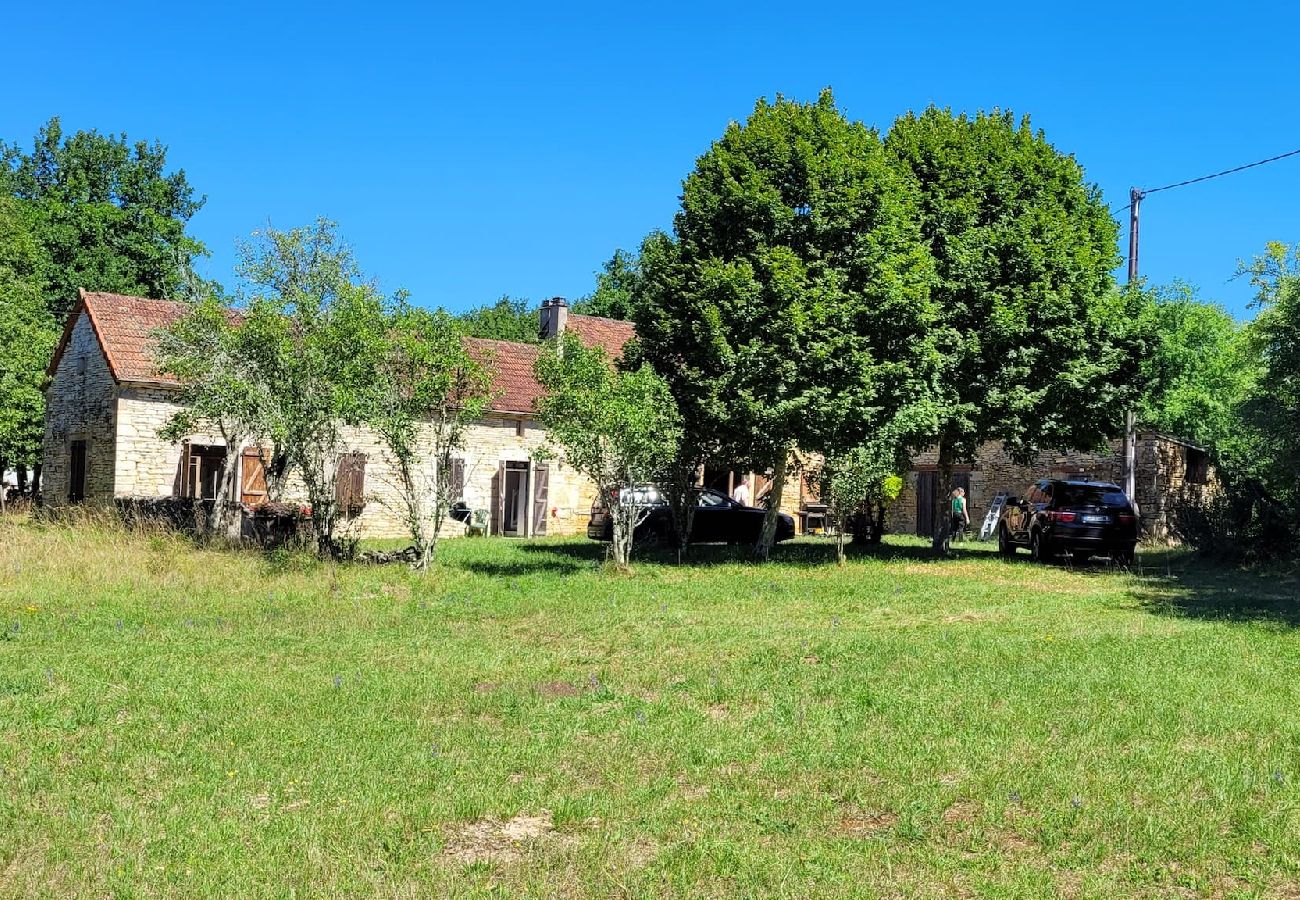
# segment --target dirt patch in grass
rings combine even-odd
[[[898,816],[892,812],[884,811],[868,811],[857,809],[850,809],[842,814],[836,828],[836,833],[851,837],[866,837],[892,828],[898,821]]]
[[[467,865],[483,862],[500,863],[518,860],[527,847],[571,842],[573,838],[555,834],[552,813],[548,810],[541,810],[535,815],[520,813],[508,820],[487,817],[460,827],[449,838],[443,851],[443,858]]]
[[[975,801],[962,799],[956,801],[945,810],[942,816],[942,821],[946,824],[951,825],[968,824],[977,820],[981,811],[981,805]]]
[[[540,696],[549,698],[558,697],[573,697],[582,694],[582,689],[570,682],[560,681],[537,683],[534,688]]]

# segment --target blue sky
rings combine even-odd
[[[1159,186],[1300,147],[1299,11],[1295,5],[1121,4],[725,4],[479,5],[278,3],[73,3],[53,13],[33,3],[5,11],[7,77],[0,89],[0,136],[27,144],[43,120],[58,113],[67,128],[94,128],[162,141],[207,202],[191,229],[212,251],[205,274],[230,281],[235,241],[267,222],[287,228],[324,215],[337,221],[367,270],[387,288],[406,287],[420,303],[459,309],[499,297],[579,296],[591,290],[594,272],[616,247],[635,247],[647,230],[670,226],[683,176],[729,120],[744,118],[760,95],[810,99],[830,85],[846,114],[884,129],[898,114],[933,103],[968,110],[998,106],[1029,114],[1059,148],[1075,154],[1115,208],[1127,203],[1129,186]],[[1300,241],[1299,157],[1205,184],[1154,195],[1143,205],[1142,273],[1159,283],[1182,277],[1244,317],[1251,290],[1232,276],[1237,259],[1259,252],[1266,240]]]

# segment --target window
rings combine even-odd
[[[226,447],[218,445],[187,445],[182,462],[185,474],[182,492],[182,496],[211,501],[216,499],[220,488],[221,471],[225,461]]]
[[[75,503],[84,501],[86,492],[87,444],[85,440],[74,440],[70,445],[68,493],[68,502]]]
[[[344,453],[340,458],[336,472],[335,491],[336,499],[341,514],[348,518],[358,516],[365,506],[365,474],[366,456],[361,452]]]
[[[520,418],[516,423],[516,436],[523,439],[526,435],[526,421]]]
[[[1209,465],[1208,455],[1204,450],[1189,447],[1185,449],[1185,481],[1194,484],[1204,484],[1208,481]]]
[[[87,358],[84,354],[77,357],[77,374],[85,375],[87,371]]]

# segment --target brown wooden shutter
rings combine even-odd
[[[453,504],[464,499],[465,487],[465,469],[464,460],[459,458],[454,458],[451,463],[450,502]]]
[[[182,444],[177,476],[175,480],[175,496],[180,497],[187,497],[192,496],[190,488],[191,444],[186,439]]]
[[[547,531],[548,507],[548,477],[549,473],[547,465],[535,465],[533,472],[533,523],[532,532],[534,536],[545,535]]]
[[[361,512],[365,504],[365,473],[366,455],[358,452],[345,453],[339,458],[335,486],[336,500],[341,514],[347,517],[354,517]]]
[[[503,460],[499,465],[498,471],[493,481],[492,498],[492,523],[491,532],[498,535],[502,533],[504,518],[505,490],[506,476],[506,465]]]
[[[265,451],[257,447],[249,447],[242,452],[241,463],[240,502],[250,506],[257,506],[265,503],[267,498],[266,475],[267,456]]]
[[[86,495],[87,449],[86,440],[76,440],[71,442],[69,450],[69,469],[68,498],[69,502],[75,503],[83,501]]]

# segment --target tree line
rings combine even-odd
[[[1115,284],[1118,226],[1079,163],[1024,119],[1003,111],[965,115],[936,107],[900,117],[884,134],[844,115],[828,90],[815,101],[760,100],[747,120],[730,124],[686,176],[672,229],[649,233],[634,253],[617,250],[575,310],[634,321],[638,336],[616,364],[572,341],[546,349],[536,373],[549,392],[540,413],[559,446],[620,503],[619,485],[656,480],[674,507],[682,550],[689,540],[694,480],[704,463],[769,473],[778,498],[795,448],[820,461],[815,475],[836,518],[868,514],[862,533],[880,533],[871,511],[889,499],[912,452],[937,447],[941,484],[986,441],[999,440],[1022,462],[1044,449],[1091,449],[1120,430],[1125,410],[1137,408],[1143,421],[1210,447],[1229,487],[1210,507],[1186,510],[1181,527],[1188,538],[1205,544],[1293,548],[1300,532],[1300,431],[1296,401],[1299,267],[1295,251],[1277,244],[1241,268],[1258,289],[1256,321],[1244,326],[1181,286],[1154,290]],[[193,263],[206,250],[184,230],[200,205],[181,171],[167,172],[165,147],[85,132],[66,137],[53,119],[27,152],[4,145],[0,198],[0,462],[37,464],[44,368],[76,287],[189,299],[193,312],[163,341],[163,362],[185,385],[191,420],[174,422],[176,434],[201,419],[269,442],[271,483],[296,472],[309,494],[322,550],[334,551],[331,468],[341,424],[364,423],[381,433],[409,494],[407,519],[423,523],[421,560],[431,559],[445,466],[412,467],[427,456],[429,426],[444,463],[486,398],[485,360],[464,351],[463,335],[536,342],[538,320],[527,302],[509,297],[457,316],[416,308],[405,296],[379,297],[328,223],[263,235],[241,251],[241,290],[231,294],[194,276]],[[624,563],[638,513],[623,509],[616,551]],[[768,556],[778,517],[772,502],[755,554]]]

